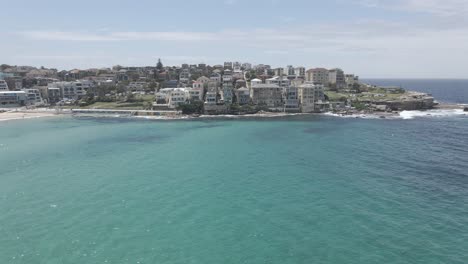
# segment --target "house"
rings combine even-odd
[[[276,84],[258,84],[252,86],[252,100],[254,104],[261,106],[265,106],[273,110],[282,110],[283,104],[283,95],[282,88]]]
[[[216,81],[217,83],[221,83],[222,78],[220,73],[214,72],[210,75],[210,80],[212,81]]]
[[[6,91],[2,90],[1,92],[0,90],[0,107],[17,107],[24,106],[26,105],[28,100],[27,97],[26,92],[22,91]]]
[[[215,92],[207,92],[205,98],[205,105],[216,105],[217,101],[217,93]]]
[[[307,70],[305,77],[306,77],[306,81],[309,82],[316,84],[320,84],[327,85],[329,81],[329,73],[327,69],[323,68],[314,68],[316,69],[311,69]]]
[[[288,87],[290,84],[290,80],[281,76],[277,76],[267,79],[266,80],[266,84],[275,84],[281,87]]]
[[[135,92],[135,91],[140,92],[144,92],[148,87],[148,83],[146,82],[131,82],[127,85],[127,89],[130,91]]]
[[[250,91],[248,88],[244,87],[237,89],[236,94],[237,99],[237,103],[240,105],[244,105],[249,103],[251,98],[250,97]]]
[[[298,87],[298,95],[301,112],[308,113],[316,112],[320,111],[320,107],[318,105],[324,98],[324,86],[320,84],[316,84],[309,82],[303,84]]]
[[[191,79],[191,74],[189,69],[183,69],[180,74],[179,76],[179,80],[181,84],[188,85],[190,83]]]
[[[202,84],[206,84],[211,81],[211,79],[205,76],[203,76],[199,77],[196,81],[202,83]]]
[[[194,89],[198,89],[203,90],[204,88],[204,83],[198,81],[194,81],[196,82],[193,82],[192,86]]]
[[[359,77],[354,75],[355,74],[347,74],[346,73],[345,78],[346,85],[348,89],[351,89],[355,86],[354,85],[359,83]]]
[[[250,82],[252,87],[253,86],[259,84],[263,83],[262,82],[262,80],[260,79],[255,78],[257,79],[252,79]]]

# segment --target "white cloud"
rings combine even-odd
[[[409,12],[426,13],[434,15],[441,17],[445,17],[462,16],[468,14],[468,0],[359,0],[358,2],[362,5],[369,7],[408,11]]]

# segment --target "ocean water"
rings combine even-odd
[[[402,87],[408,90],[418,91],[432,94],[439,102],[448,103],[453,103],[468,104],[468,79],[366,79],[365,82],[376,85],[387,86],[395,86]]]
[[[468,263],[468,117],[461,115],[439,117],[417,117],[411,120],[347,119],[323,116],[299,116],[283,118],[180,121],[157,121],[92,118],[56,118],[0,122],[0,263],[198,263],[202,264],[235,263],[305,263],[461,263]]]

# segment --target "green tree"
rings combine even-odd
[[[163,65],[160,58],[158,58],[158,62],[157,63],[156,68],[160,73],[163,69]]]

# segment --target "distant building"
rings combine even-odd
[[[242,67],[242,69],[246,71],[250,71],[252,68],[252,64],[250,63],[243,63],[241,67]]]
[[[190,83],[191,79],[191,74],[189,69],[183,69],[180,74],[179,76],[179,80],[181,84],[186,85],[188,85]]]
[[[0,91],[6,91],[10,90],[8,89],[8,85],[6,81],[4,80],[0,80]]]
[[[335,86],[338,89],[342,89],[346,87],[345,75],[343,71],[343,70],[336,68],[337,69],[333,69],[329,70],[329,83],[331,86]]]
[[[295,70],[293,66],[291,65],[286,66],[283,70],[284,74],[288,76],[295,76]]]
[[[262,80],[257,78],[256,79],[252,79],[251,82],[250,80],[251,86],[257,85],[262,83]]]
[[[87,92],[90,87],[91,83],[92,82],[76,81],[74,82],[57,82],[51,83],[47,86],[50,88],[59,88],[61,91],[61,95],[63,99],[77,100],[81,99]]]
[[[294,74],[296,78],[305,78],[305,67],[299,66],[301,67],[298,67],[294,68]]]
[[[329,81],[329,72],[327,69],[321,68],[316,68],[314,69],[310,69],[306,71],[306,80],[307,82],[311,82],[315,84],[318,84],[327,85]]]
[[[194,83],[193,81],[192,88],[194,89],[198,89],[203,90],[204,88],[204,84],[202,82],[196,81]]]
[[[288,87],[290,84],[290,80],[284,77],[280,76],[276,76],[268,79],[266,79],[266,84],[275,84],[281,87]]]
[[[189,100],[194,101],[203,101],[203,95],[204,91],[203,87],[199,88],[195,88],[189,88],[187,89],[189,98]]]
[[[227,69],[232,70],[233,68],[233,63],[231,62],[224,62],[224,69],[226,70]]]
[[[355,74],[347,74],[346,73],[345,78],[346,85],[348,89],[352,89],[353,88],[355,84],[359,83],[359,77],[354,75]]]
[[[145,92],[148,87],[148,83],[146,82],[130,82],[128,86],[127,87],[128,90],[133,92],[137,91],[138,92]]]

